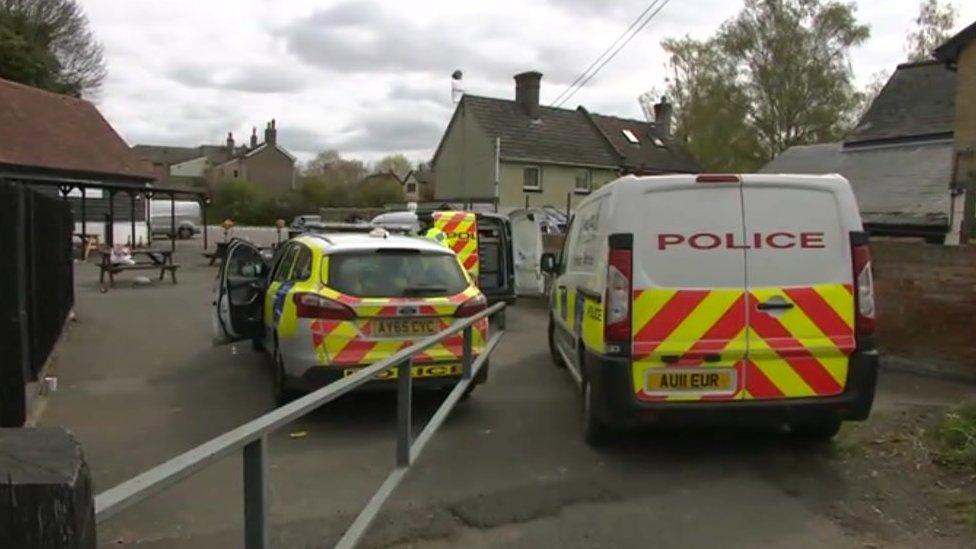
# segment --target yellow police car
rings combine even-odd
[[[451,249],[427,239],[390,234],[381,228],[368,233],[304,234],[284,242],[269,261],[253,243],[238,239],[230,241],[216,284],[213,317],[214,331],[219,340],[252,339],[258,348],[266,349],[273,357],[275,397],[281,403],[336,380],[383,359],[425,337],[447,328],[456,319],[473,315],[485,309],[487,302]],[[414,357],[412,374],[421,386],[450,386],[461,376],[462,336],[459,332]],[[473,354],[479,355],[487,341],[488,319],[483,319],[473,326]],[[397,372],[389,371],[375,383],[389,383]],[[475,383],[486,381],[487,366],[481,369]]]

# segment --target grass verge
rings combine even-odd
[[[940,458],[948,462],[976,469],[976,400],[970,400],[952,408],[945,413],[936,426],[933,433],[937,444]]]

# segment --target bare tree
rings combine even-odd
[[[102,45],[95,40],[87,18],[77,0],[0,0],[0,76],[53,91],[77,96],[94,94],[99,88],[106,74]]]

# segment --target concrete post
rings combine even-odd
[[[96,529],[94,517],[94,505],[90,474],[79,444],[64,428],[16,429],[0,429],[0,547],[26,549],[57,548],[80,549],[94,549],[96,545]]]

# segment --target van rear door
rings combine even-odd
[[[739,180],[698,183],[694,177],[683,176],[646,183],[646,189],[631,185],[616,198],[612,217],[619,225],[613,231],[633,233],[632,367],[634,391],[638,400],[732,400],[741,398],[746,350],[745,251],[741,246],[744,232]]]
[[[526,210],[518,210],[509,214],[512,226],[514,256],[515,264],[515,283],[517,295],[542,295],[544,286],[540,263],[543,250],[542,232],[538,216],[542,213]]]
[[[775,179],[746,175],[742,186],[745,229],[749,248],[746,255],[746,274],[749,312],[748,349],[745,399],[771,399],[827,396],[842,393],[846,382],[849,355],[854,349],[854,300],[852,292],[852,268],[849,231],[844,224],[836,189],[813,178],[785,180],[779,175]]]

